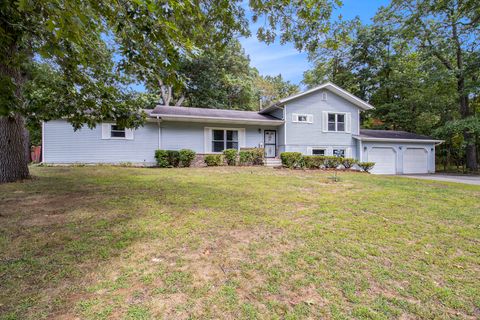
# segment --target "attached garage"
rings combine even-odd
[[[389,147],[372,147],[368,154],[368,161],[375,162],[375,166],[372,170],[372,173],[377,174],[396,174],[396,149]]]
[[[435,172],[435,146],[443,141],[434,139],[430,137],[400,131],[380,130],[360,130],[360,135],[354,137],[357,141],[358,158],[362,161],[375,162],[375,166],[371,171],[375,174],[422,174]]]
[[[403,174],[415,174],[428,173],[428,151],[424,148],[406,148],[403,154]]]

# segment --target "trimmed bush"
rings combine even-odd
[[[180,155],[179,151],[173,150],[167,150],[167,154],[169,165],[173,167],[179,167],[180,163]]]
[[[370,170],[374,167],[375,163],[373,162],[359,162],[358,165],[362,170],[366,172],[370,172]]]
[[[357,160],[356,160],[352,158],[342,158],[341,162],[342,166],[346,169],[350,169],[353,165],[357,163]]]
[[[344,158],[333,156],[325,156],[324,163],[325,168],[332,168],[334,169],[338,167],[342,162],[342,159]]]
[[[289,168],[301,168],[304,166],[304,162],[302,154],[299,152],[284,152],[280,154],[281,161],[283,166]]]
[[[323,156],[313,155],[309,155],[311,156],[303,156],[305,167],[309,169],[319,169],[324,165],[325,157]]]
[[[250,165],[254,164],[253,163],[253,152],[252,152],[249,150],[243,150],[239,152],[239,164],[243,166]]]
[[[170,166],[168,158],[168,154],[166,150],[156,150],[155,153],[155,157],[157,164],[157,166],[164,168],[168,167]]]
[[[190,166],[196,155],[195,151],[188,149],[181,149],[179,152],[179,158],[181,166],[186,167],[190,167]]]
[[[218,154],[209,154],[204,157],[204,162],[205,162],[207,166],[221,166],[223,162],[223,158],[222,155]]]
[[[227,163],[227,165],[231,166],[235,166],[237,161],[238,151],[235,149],[225,149],[223,152],[224,157]]]

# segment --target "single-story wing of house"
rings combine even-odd
[[[75,131],[67,121],[62,119],[43,122],[43,162],[49,164],[94,163],[129,163],[149,166],[155,164],[154,152],[158,149],[171,150],[190,149],[195,151],[200,158],[206,154],[220,153],[226,149],[235,149],[260,147],[265,149],[265,159],[275,161],[282,152],[294,151],[307,155],[325,155],[354,158],[360,161],[376,162],[372,172],[379,174],[396,174],[433,173],[435,169],[435,146],[443,141],[424,136],[400,131],[360,129],[360,113],[374,107],[330,82],[281,100],[279,102],[260,111],[246,111],[169,106],[158,106],[150,110],[145,110],[148,116],[145,125],[136,129],[121,128],[113,122],[105,122],[92,129],[85,127]]]

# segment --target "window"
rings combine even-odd
[[[313,122],[313,115],[309,114],[292,114],[292,121],[294,122],[311,123]]]
[[[344,132],[345,130],[345,114],[328,113],[328,131],[340,132]]]
[[[110,134],[111,137],[114,138],[126,138],[126,133],[125,128],[123,128],[117,125],[111,125]]]
[[[212,130],[212,152],[221,152],[226,149],[237,149],[237,151],[239,147],[238,136],[238,130],[221,130],[215,129],[217,130]]]
[[[340,157],[345,157],[345,149],[334,149],[333,152],[333,156]]]
[[[325,149],[312,149],[312,155],[316,155],[323,156],[325,155]]]

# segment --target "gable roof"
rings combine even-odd
[[[228,110],[224,109],[215,109],[171,106],[157,106],[147,114],[151,117],[158,117],[167,120],[179,120],[188,121],[203,120],[218,121],[222,120],[235,121],[241,121],[253,123],[263,123],[280,124],[284,121],[273,116],[265,114],[261,114],[256,111]]]
[[[432,137],[403,131],[383,130],[360,129],[360,135],[354,136],[357,140],[366,141],[404,141],[427,142],[433,142],[437,143],[444,142],[441,140],[439,140]]]
[[[305,91],[282,99],[277,103],[264,109],[259,112],[264,113],[270,112],[274,109],[279,107],[279,106],[283,105],[287,102],[300,98],[304,96],[318,91],[324,89],[328,90],[334,93],[355,105],[361,109],[365,110],[369,110],[374,108],[373,106],[343,89],[336,85],[331,82],[326,82],[326,83]]]

